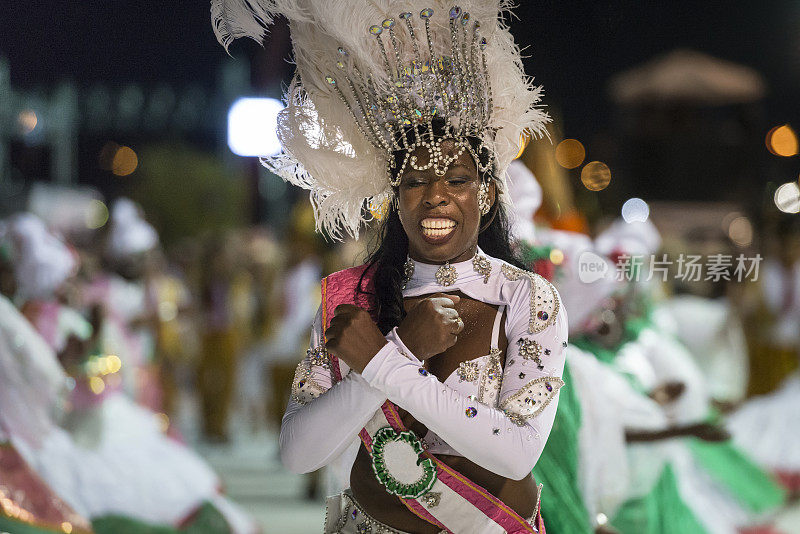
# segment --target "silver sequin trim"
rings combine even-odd
[[[541,377],[530,381],[503,402],[501,408],[514,423],[520,426],[524,426],[527,420],[536,416],[546,408],[565,383],[557,376]],[[547,384],[550,384],[551,389],[547,391]]]
[[[508,264],[502,264],[501,270],[508,280],[515,281],[526,277],[530,282],[530,315],[528,332],[532,334],[541,332],[554,323],[560,307],[560,303],[555,289],[549,282],[539,275],[514,267]],[[543,312],[547,315],[543,320],[539,316],[539,312]]]

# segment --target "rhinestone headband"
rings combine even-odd
[[[339,74],[326,76],[325,80],[344,102],[359,131],[374,146],[385,153],[390,184],[396,188],[407,166],[420,171],[431,169],[439,176],[443,176],[451,164],[466,151],[471,154],[481,174],[491,169],[492,163],[481,164],[478,153],[484,151],[483,138],[491,117],[492,97],[485,54],[486,38],[479,35],[480,24],[477,20],[470,24],[470,14],[455,6],[449,9],[450,55],[435,55],[429,20],[435,14],[432,8],[423,9],[419,14],[425,29],[425,43],[421,43],[414,25],[412,12],[404,12],[399,15],[408,31],[413,48],[413,59],[403,62],[396,34],[396,20],[390,17],[367,29],[375,37],[389,82],[382,82],[362,73],[344,48],[339,47],[337,66]],[[444,155],[441,146],[445,139],[452,139],[456,145],[452,154]],[[444,120],[444,135],[434,136],[434,119]],[[428,162],[422,165],[413,151],[422,148],[428,153]],[[481,141],[476,151],[466,138],[473,137]],[[393,154],[399,151],[405,152],[399,166]]]

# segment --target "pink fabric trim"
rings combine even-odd
[[[362,429],[360,433],[359,432],[359,436],[364,443],[364,444],[367,449],[367,451],[371,453],[372,449],[372,441],[371,437],[367,431],[365,430],[367,429]]]
[[[535,532],[525,520],[486,490],[468,479],[448,466],[426,451],[425,456],[434,460],[437,466],[437,478],[471,503],[488,517],[501,526],[508,532]],[[399,432],[406,430],[393,404],[388,401],[382,406],[383,412],[394,429]]]
[[[467,479],[426,451],[425,456],[432,459],[437,464],[437,478],[458,493],[478,509],[508,532],[517,533],[521,532],[536,533],[535,529],[506,505],[483,488]],[[326,330],[337,306],[346,303],[356,305],[369,311],[373,318],[377,320],[375,300],[365,293],[355,293],[359,281],[367,268],[366,264],[331,274],[322,281],[323,325]],[[414,499],[401,499],[400,499],[412,513],[441,528],[448,530],[433,515]],[[407,430],[399,416],[395,406],[388,399],[381,408],[392,428],[399,432]],[[332,370],[337,381],[342,379],[338,359],[331,355]],[[368,451],[371,451],[372,440],[365,428],[359,434]],[[363,277],[367,289],[371,289],[372,273],[368,272]],[[539,514],[540,533],[544,532],[543,523]]]

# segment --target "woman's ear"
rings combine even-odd
[[[497,183],[494,179],[489,179],[489,190],[488,190],[490,206],[493,206],[497,199],[498,194]]]

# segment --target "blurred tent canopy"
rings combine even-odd
[[[716,58],[706,54],[686,49],[677,49],[615,76],[609,81],[609,90],[612,97],[617,103],[625,105],[652,104],[688,104],[716,106],[748,103],[761,99],[766,91],[766,83],[760,74],[752,68]]]

